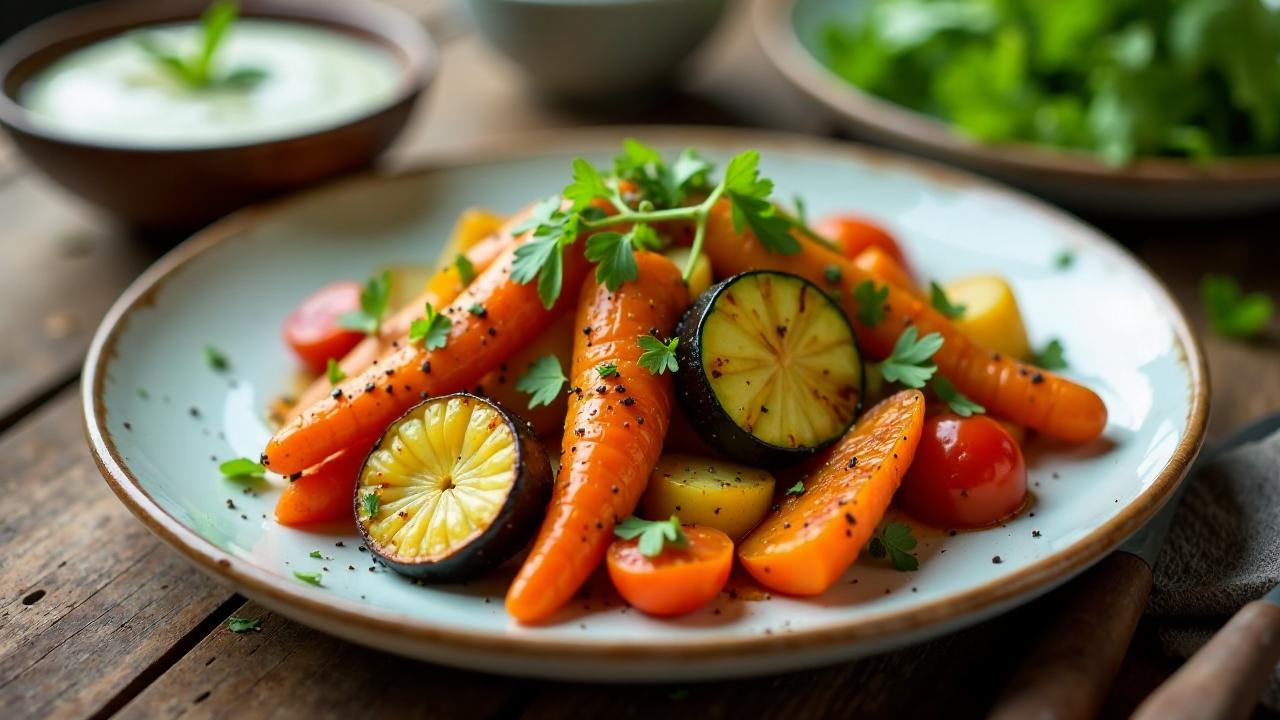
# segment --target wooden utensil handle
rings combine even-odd
[[[1142,559],[1125,552],[1115,552],[1072,583],[1061,598],[1060,612],[1026,657],[993,708],[989,718],[1002,720],[1082,720],[1096,716],[1117,673],[1144,609],[1152,586],[1152,570]]]
[[[1223,720],[1248,717],[1273,674],[1280,659],[1280,606],[1261,600],[1246,605],[1202,648],[1138,708],[1132,720]]]

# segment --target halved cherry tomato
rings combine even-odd
[[[314,373],[324,372],[329,358],[340,359],[364,338],[362,333],[341,327],[338,321],[342,315],[360,309],[361,286],[355,282],[341,281],[322,287],[297,306],[284,322],[282,330],[286,341],[306,367]]]
[[[847,258],[854,259],[868,247],[877,246],[886,252],[903,267],[907,266],[906,258],[898,244],[890,234],[877,224],[863,217],[851,214],[835,214],[823,218],[817,222],[814,228],[817,233],[835,242]]]
[[[1016,513],[1024,504],[1027,492],[1027,471],[1021,448],[1001,424],[985,415],[962,418],[952,414],[943,414],[928,419],[914,460],[897,495],[899,503],[911,515],[929,524],[945,528],[974,528],[992,525]]]
[[[606,561],[609,576],[622,597],[633,606],[647,613],[662,616],[672,616],[687,613],[702,607],[713,600],[727,582],[733,564],[733,542],[724,532],[710,527],[690,525],[682,527],[689,544],[683,548],[665,547],[660,555],[653,557],[643,556],[637,545],[637,540],[616,540],[608,549]]]

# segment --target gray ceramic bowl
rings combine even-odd
[[[513,61],[539,90],[556,98],[576,100],[616,96],[628,92],[653,88],[668,79],[709,33],[722,14],[727,0],[466,0],[475,24],[486,40]]]
[[[754,0],[753,25],[769,58],[793,84],[827,109],[835,120],[861,137],[980,172],[1026,189],[1080,211],[1121,216],[1167,218],[1208,216],[1261,211],[1280,207],[1280,156],[1225,158],[1203,167],[1179,158],[1142,158],[1127,167],[1113,168],[1091,155],[1025,143],[982,144],[952,131],[945,123],[862,91],[843,80],[821,62],[821,31],[828,21],[856,18],[863,4],[858,0]]]
[[[435,46],[415,19],[395,9],[362,0],[244,0],[243,16],[278,18],[325,26],[382,44],[402,63],[403,75],[398,93],[387,103],[339,125],[294,136],[244,144],[184,149],[156,148],[87,140],[37,126],[16,99],[25,82],[52,61],[79,47],[139,26],[195,19],[208,0],[111,0],[65,12],[31,26],[0,46],[0,122],[32,163],[68,190],[113,213],[127,224],[146,231],[170,234],[191,230],[250,202],[365,166],[378,156],[403,129],[414,104],[434,76],[437,64]]]

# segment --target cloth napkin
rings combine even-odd
[[[1243,605],[1262,596],[1280,581],[1280,431],[1259,441],[1246,444],[1211,459],[1191,478],[1154,569],[1154,587],[1147,613],[1157,620],[1157,633],[1166,653],[1186,658],[1200,648],[1223,623]],[[1271,708],[1280,710],[1280,668],[1262,702]]]

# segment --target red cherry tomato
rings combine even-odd
[[[641,553],[636,540],[619,540],[612,543],[607,552],[606,563],[609,576],[622,597],[633,606],[647,613],[660,616],[671,616],[687,613],[702,607],[713,600],[727,582],[733,563],[733,542],[724,532],[707,526],[688,525],[682,528],[689,541],[685,548],[665,547],[660,555],[651,558]]]
[[[1026,466],[1021,449],[1004,427],[986,416],[963,418],[950,414],[942,414],[926,420],[923,436],[912,464],[897,494],[900,505],[914,517],[935,526],[947,528],[975,528],[994,524],[1016,513],[1024,504],[1027,492]]]
[[[871,246],[879,247],[905,267],[907,262],[902,250],[892,236],[880,226],[870,220],[851,214],[838,214],[825,217],[816,223],[814,230],[819,234],[835,242],[846,257],[852,259]]]
[[[338,321],[343,314],[360,309],[361,286],[355,282],[341,281],[323,287],[304,300],[285,320],[282,328],[285,340],[305,366],[313,372],[320,373],[325,371],[329,358],[340,359],[364,338],[362,333],[341,327]]]

